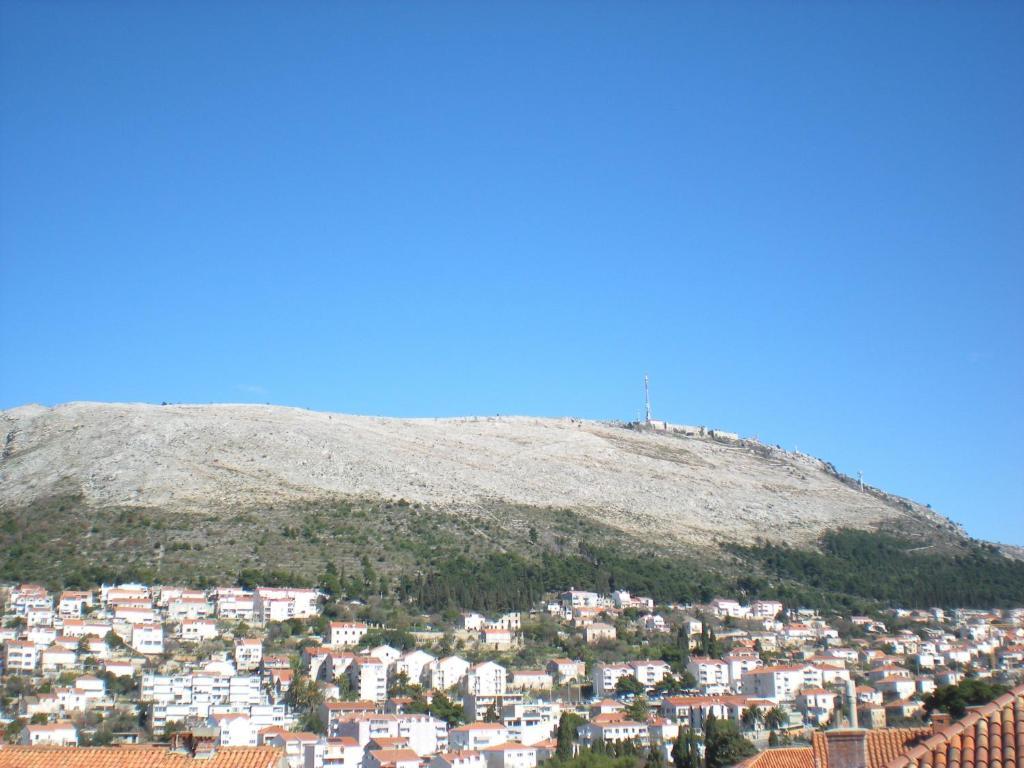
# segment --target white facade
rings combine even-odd
[[[236,668],[241,672],[248,672],[258,669],[263,657],[263,646],[261,641],[256,639],[251,639],[243,638],[236,641],[234,651],[234,656]]]
[[[454,750],[481,750],[487,747],[504,743],[508,741],[508,732],[504,726],[496,723],[489,723],[477,722],[460,726],[451,730],[449,734],[449,747]]]
[[[537,752],[535,748],[518,744],[505,744],[483,748],[483,754],[487,763],[487,768],[536,768],[537,762]]]
[[[130,646],[140,653],[148,655],[156,655],[164,653],[164,635],[162,625],[157,623],[145,623],[132,625]]]
[[[369,629],[366,624],[361,622],[332,622],[329,626],[329,640],[328,644],[333,647],[346,647],[358,645]]]
[[[468,673],[471,665],[468,661],[457,656],[447,656],[428,664],[429,686],[437,690],[447,690],[459,685],[461,681]]]
[[[418,649],[405,654],[395,662],[394,667],[395,674],[405,674],[410,682],[418,684],[423,682],[426,670],[430,664],[437,660],[434,656],[427,652]]]
[[[381,661],[373,657],[359,657],[348,668],[347,673],[351,686],[361,700],[383,702],[387,697],[387,666]]]
[[[632,674],[632,668],[626,663],[609,663],[607,664],[595,664],[592,671],[591,677],[595,696],[606,696],[614,693],[618,680]]]
[[[711,688],[728,686],[730,682],[730,673],[729,664],[723,660],[705,657],[695,657],[690,658],[687,665],[687,669],[694,677],[700,687],[704,690]]]
[[[496,696],[505,695],[507,688],[507,672],[505,667],[494,662],[485,662],[471,667],[465,677],[463,683],[464,693],[468,695],[483,696]]]

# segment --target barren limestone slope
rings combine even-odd
[[[749,541],[761,537],[779,541],[808,542],[825,530],[845,526],[865,528],[884,523],[952,529],[949,522],[918,505],[850,487],[818,460],[758,446],[639,431],[612,424],[574,420],[515,417],[444,419],[395,419],[320,413],[291,408],[254,405],[173,405],[72,403],[51,408],[27,406],[0,413],[0,439],[5,439],[0,467],[0,506],[26,504],[58,493],[79,492],[91,506],[136,506],[177,511],[213,512],[330,495],[410,500],[457,513],[499,502],[575,509],[650,541],[707,542],[713,540]]]

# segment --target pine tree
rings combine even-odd
[[[687,728],[680,735],[673,746],[672,753],[674,768],[702,768],[697,737],[693,729]]]

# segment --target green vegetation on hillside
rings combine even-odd
[[[917,607],[940,606],[948,607],[965,606],[1005,607],[1024,603],[1024,562],[1004,557],[993,548],[972,542],[965,542],[953,551],[945,549],[932,553],[922,543],[884,533],[845,529],[824,534],[819,552],[771,544],[731,547],[735,554],[761,567],[768,576],[788,581],[774,592],[793,603],[802,598],[808,606],[816,604],[815,595],[866,599],[894,606]]]
[[[463,608],[496,611],[530,608],[546,592],[575,588],[606,592],[623,589],[664,602],[705,602],[717,595],[782,599],[786,604],[861,612],[889,605],[910,607],[1001,606],[1024,603],[1024,562],[1007,559],[991,548],[968,542],[922,548],[922,542],[884,533],[843,530],[826,534],[818,551],[766,544],[700,551],[656,550],[620,532],[567,510],[496,505],[493,510],[454,514],[406,502],[339,499],[215,514],[168,513],[140,508],[91,508],[70,494],[23,508],[0,510],[0,581],[39,581],[53,588],[77,588],[118,581],[180,583],[203,587],[219,584],[320,586],[331,594],[360,599],[391,595],[429,612]]]
[[[955,719],[963,718],[967,711],[967,707],[988,703],[1009,690],[1006,686],[984,680],[967,678],[956,685],[946,686],[941,686],[930,693],[922,700],[927,713],[938,710],[948,713]]]
[[[608,592],[621,589],[651,597],[659,602],[703,602],[735,588],[731,580],[694,560],[665,557],[650,552],[640,553],[616,549],[610,546],[594,547],[581,544],[577,553],[543,553],[533,559],[510,553],[501,553],[482,558],[455,557],[439,560],[432,571],[415,579],[402,579],[401,593],[430,611],[453,607],[467,607],[483,610],[499,611],[528,608],[548,592],[573,588]]]

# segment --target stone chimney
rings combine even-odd
[[[208,759],[214,757],[216,753],[216,739],[219,729],[207,727],[197,727],[189,731],[183,731],[172,734],[170,740],[170,752],[181,754],[197,759]]]
[[[932,713],[930,720],[933,734],[938,732],[943,728],[951,724],[952,722],[952,718],[950,714],[937,711]]]
[[[858,728],[846,728],[844,729],[833,729],[825,732],[828,752],[828,768],[868,768],[867,730]]]
[[[848,713],[847,711],[849,727],[854,729],[858,728],[858,715],[857,710],[856,687],[855,683],[852,679],[846,681],[845,691],[846,693]]]

